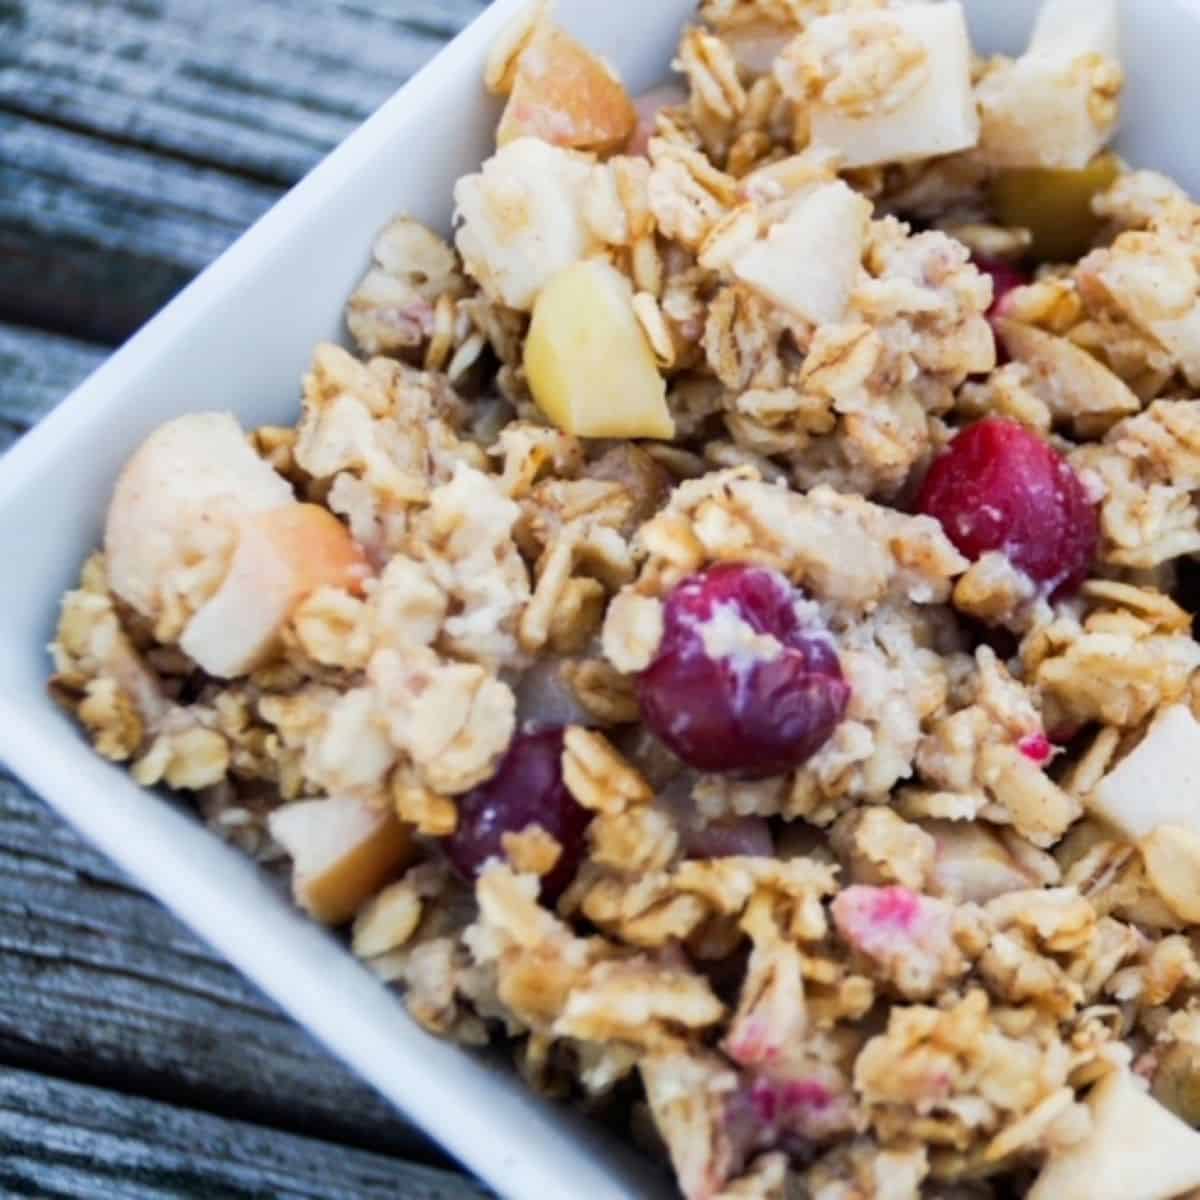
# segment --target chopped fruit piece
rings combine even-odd
[[[1058,422],[1091,415],[1101,415],[1115,422],[1120,416],[1140,412],[1141,403],[1128,385],[1094,357],[1065,338],[1056,336],[1036,327],[999,317],[993,320],[993,327],[1011,359],[1031,368],[1033,389]]]
[[[651,348],[633,311],[631,285],[619,271],[601,260],[578,263],[553,278],[537,298],[524,352],[525,367],[532,396],[548,419],[564,432],[584,437],[672,438],[675,428],[666,403],[666,389]]]
[[[643,720],[675,753],[696,768],[759,777],[785,772],[806,762],[828,739],[843,717],[850,696],[833,642],[802,595],[784,576],[763,568],[725,564],[691,577],[675,588],[666,601],[664,631],[658,655],[638,680]]]
[[[839,320],[844,314],[860,270],[864,243],[871,214],[871,203],[840,181],[816,187],[798,200],[784,220],[768,229],[766,235],[749,246],[732,265],[736,277],[776,304],[816,325]]]
[[[188,413],[164,425],[147,438],[120,474],[108,512],[104,541],[110,585],[114,592],[144,616],[157,618],[163,606],[163,590],[172,571],[192,566],[207,552],[214,553],[232,544],[234,527],[242,516],[284,506],[294,502],[291,486],[251,449],[237,421],[229,413]]]
[[[1041,438],[1012,421],[989,417],[959,433],[931,468],[918,494],[917,511],[938,518],[951,542],[972,561],[991,551],[999,551],[1054,599],[1070,595],[1082,585],[1095,553],[1098,537],[1097,514],[1076,474],[1061,456]]]
[[[929,879],[929,889],[932,893],[957,902],[984,903],[1008,892],[1020,891],[1039,886],[1043,881],[1021,866],[992,827],[978,822],[929,821],[921,827],[934,838],[936,849]]]
[[[1042,12],[1027,53],[1015,62],[994,62],[976,89],[982,121],[979,153],[990,167],[1031,167],[1083,169],[1103,147],[1115,127],[1122,78],[1117,59],[1117,0],[1053,0]]]
[[[1037,54],[1068,54],[1072,55],[1099,54],[1115,60],[1119,55],[1119,20],[1116,0],[1045,0],[1040,9],[1029,46],[1029,52]]]
[[[359,592],[370,572],[363,551],[333,514],[317,505],[295,503],[282,508],[243,520],[229,568],[218,590],[194,615],[181,636],[180,647],[209,674],[226,679],[252,670],[270,653],[286,620],[302,599],[323,585]]]
[[[1154,720],[1142,741],[1108,774],[1099,781],[1088,800],[1088,807],[1132,841],[1140,841],[1161,825],[1183,826],[1200,834],[1200,726],[1186,705],[1178,704],[1162,710]]]
[[[582,260],[595,244],[582,216],[584,195],[592,168],[585,156],[533,138],[520,138],[501,147],[477,173],[460,178],[453,193],[460,225],[455,239],[465,267],[492,300],[523,312],[529,312],[539,292],[557,273]]]
[[[637,116],[632,100],[611,68],[556,25],[541,24],[520,53],[510,95],[496,134],[499,146],[523,136],[532,136],[559,146],[601,152],[615,151],[623,146],[635,127]]]
[[[974,262],[978,269],[989,276],[993,283],[993,299],[987,313],[990,322],[1003,315],[1005,302],[1009,293],[1030,283],[1030,276],[1019,267],[1011,263],[996,259],[974,258]]]
[[[491,779],[457,799],[458,823],[455,832],[444,842],[446,853],[458,872],[469,881],[476,877],[490,858],[504,858],[503,837],[539,825],[560,844],[561,854],[551,871],[542,878],[541,897],[552,904],[571,882],[584,855],[591,814],[577,802],[566,787],[562,774],[563,729],[516,736]]]
[[[274,811],[268,818],[270,831],[293,861],[292,891],[297,903],[316,918],[327,925],[339,925],[351,919],[360,908],[412,858],[411,834],[390,809],[378,809],[355,797],[335,797],[291,803]]]
[[[979,135],[979,122],[970,81],[970,49],[962,6],[958,3],[916,4],[883,12],[845,12],[817,18],[803,36],[833,43],[838,40],[851,44],[873,27],[890,26],[917,42],[925,51],[928,70],[913,93],[894,106],[863,116],[848,115],[835,106],[817,101],[811,111],[812,145],[837,152],[845,168],[915,160],[954,153],[975,146]]]
[[[1159,1057],[1152,1081],[1152,1094],[1162,1104],[1183,1121],[1194,1127],[1200,1124],[1200,1045],[1187,1042],[1177,1042],[1167,1048]]]
[[[1190,924],[1200,923],[1200,834],[1187,827],[1175,825],[1160,825],[1140,842],[1140,848],[1148,880],[1160,898],[1175,915]]]
[[[1049,1155],[1028,1196],[1029,1200],[1171,1200],[1200,1185],[1200,1136],[1145,1091],[1134,1075],[1126,1070],[1114,1070],[1094,1086],[1086,1101],[1092,1115],[1091,1129],[1083,1140]]]
[[[1114,154],[1101,154],[1081,170],[1031,168],[1003,171],[991,184],[991,197],[997,218],[1003,226],[1029,229],[1032,235],[1031,255],[1038,261],[1062,262],[1076,259],[1089,250],[1102,222],[1092,211],[1092,198],[1111,187],[1121,173],[1120,162]]]

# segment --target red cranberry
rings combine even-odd
[[[641,711],[646,724],[682,759],[700,770],[737,773],[750,778],[782,773],[803,764],[824,744],[844,715],[849,693],[831,637],[803,612],[804,598],[781,574],[761,568],[726,564],[709,569],[678,584],[666,601],[663,639],[657,656],[639,680]],[[758,648],[738,642],[746,634],[771,636],[776,642]]]
[[[988,417],[959,433],[932,466],[917,497],[917,510],[938,519],[952,543],[972,561],[991,551],[1000,551],[1055,599],[1077,591],[1085,579],[1099,540],[1097,514],[1074,470],[1045,440],[1011,420]]]
[[[974,261],[977,268],[993,280],[993,301],[986,314],[989,319],[1003,315],[1003,306],[1008,294],[1017,288],[1027,285],[1030,281],[1030,276],[1019,267],[1003,260],[982,258],[976,258]]]
[[[566,787],[562,775],[563,730],[557,729],[516,736],[491,779],[458,799],[458,827],[443,843],[450,861],[463,877],[471,881],[489,858],[504,858],[502,838],[505,833],[518,833],[537,823],[560,843],[563,852],[551,872],[542,878],[541,895],[548,903],[558,898],[573,878],[584,855],[586,833],[591,814],[577,803]]]
[[[986,313],[986,318],[992,326],[995,337],[998,363],[1002,364],[1010,360],[1003,342],[995,328],[995,322],[1005,316],[1006,301],[1010,293],[1017,288],[1027,285],[1031,281],[1029,275],[1020,268],[1008,262],[996,259],[976,258],[974,261],[977,268],[993,280],[993,301]]]

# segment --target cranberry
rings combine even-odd
[[[1007,298],[1012,291],[1029,283],[1031,278],[1020,268],[1002,260],[975,258],[975,264],[980,271],[990,277],[993,283],[993,301],[986,313],[986,318],[992,326],[997,348],[997,360],[1001,365],[1009,360],[1003,341],[996,332],[995,323],[1006,315],[1005,311]]]
[[[977,268],[993,280],[993,301],[986,315],[990,319],[1004,315],[1003,306],[1010,292],[1029,283],[1031,277],[1020,268],[1008,262],[996,259],[976,258],[974,261]]]
[[[1079,479],[1063,458],[1044,440],[1013,421],[988,417],[959,433],[932,466],[917,496],[917,510],[938,519],[952,543],[972,561],[989,551],[1000,551],[1055,599],[1076,592],[1085,579],[1099,540],[1097,514]]]
[[[577,803],[566,787],[562,775],[563,730],[555,729],[516,736],[491,779],[458,799],[458,827],[445,841],[446,854],[460,874],[468,880],[475,878],[488,858],[505,856],[501,839],[505,833],[518,833],[537,823],[558,841],[563,849],[557,864],[542,880],[541,897],[552,902],[563,892],[574,876],[583,856],[590,813]]]
[[[663,635],[659,652],[638,683],[644,722],[683,760],[701,770],[736,773],[751,778],[781,773],[801,765],[824,744],[843,717],[850,694],[831,638],[803,612],[804,598],[781,574],[761,568],[729,564],[713,567],[684,581],[667,597]]]

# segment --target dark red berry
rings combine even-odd
[[[804,763],[825,743],[845,713],[849,693],[831,637],[805,610],[806,600],[781,574],[759,567],[721,564],[683,581],[666,599],[663,637],[657,656],[638,681],[641,710],[646,723],[681,759],[701,770],[734,773],[751,778],[783,773]],[[749,645],[755,635],[771,635],[759,644]]]
[[[976,257],[974,261],[977,268],[993,280],[993,301],[986,314],[989,319],[1004,315],[1003,310],[1005,300],[1010,292],[1029,283],[1031,277],[1019,267],[1003,260],[980,258]]]
[[[451,863],[466,880],[475,878],[488,858],[504,858],[503,834],[518,833],[537,823],[560,843],[563,852],[551,872],[542,878],[541,897],[552,903],[572,881],[585,852],[586,831],[592,815],[576,801],[565,786],[562,773],[563,730],[555,729],[516,736],[491,779],[457,799],[458,827],[443,843]]]
[[[989,417],[960,432],[932,466],[917,496],[917,510],[938,519],[950,540],[966,556],[974,561],[989,551],[999,551],[1038,584],[1044,592],[1057,600],[1074,592],[1084,583],[1098,543],[1097,513],[1076,473],[1044,439],[1011,420]]]
[[[993,280],[993,300],[985,315],[992,327],[995,336],[998,362],[1002,364],[1008,361],[1008,355],[1003,342],[996,331],[995,322],[1006,315],[1005,309],[1008,296],[1015,289],[1026,285],[1031,281],[1029,275],[1020,268],[1002,260],[994,259],[975,258],[974,262],[978,269]]]

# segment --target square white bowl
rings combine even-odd
[[[100,760],[46,693],[47,654],[60,598],[97,542],[110,490],[121,465],[141,439],[160,423],[186,411],[229,407],[248,425],[294,420],[300,378],[319,339],[342,339],[341,308],[368,262],[373,235],[399,210],[448,230],[453,182],[489,154],[497,109],[480,84],[486,52],[495,35],[527,0],[499,0],[0,462],[0,558],[5,564],[0,627],[0,758],[79,829],[423,1128],[503,1195],[520,1198],[572,1196],[612,1200],[671,1195],[664,1178],[572,1116],[533,1097],[510,1073],[426,1035],[411,1023],[401,1005],[332,938],[291,909],[245,858],[223,845],[178,807],[135,786],[124,771]],[[1194,192],[1200,179],[1200,151],[1192,151],[1186,118],[1200,100],[1200,7],[1195,0],[1125,0],[1124,60],[1130,82],[1120,147],[1131,162],[1166,171]],[[661,79],[694,0],[559,0],[560,19],[615,64],[635,91]],[[1038,0],[966,0],[978,48],[1019,52]]]

